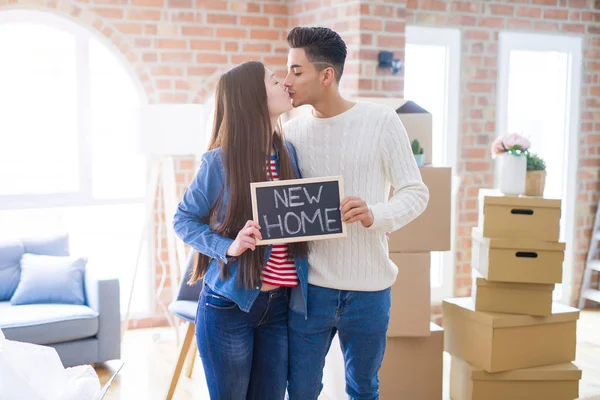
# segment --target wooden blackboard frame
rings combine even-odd
[[[326,182],[337,182],[340,198],[340,205],[344,198],[343,185],[343,178],[340,176],[331,176],[329,177],[309,178],[271,181],[251,183],[251,196],[253,215],[253,220],[260,225],[259,220],[256,193],[256,188],[269,187],[286,186],[298,184],[299,185]],[[296,237],[265,240],[257,240],[255,244],[260,245],[280,244],[309,241],[341,238],[347,236],[347,232],[346,223],[342,221],[342,232],[333,234],[316,235]]]

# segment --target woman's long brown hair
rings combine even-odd
[[[222,148],[225,171],[225,185],[230,190],[224,222],[214,229],[217,233],[234,240],[238,233],[252,217],[250,183],[266,181],[271,169],[267,167],[274,144],[279,152],[279,178],[283,180],[296,178],[289,155],[284,145],[280,124],[273,128],[268,107],[265,83],[265,67],[261,62],[245,62],[225,73],[220,79],[216,91],[214,121],[211,140],[207,149]],[[239,257],[238,276],[238,284],[248,289],[261,286],[261,272],[266,260],[266,246],[257,246],[255,251],[248,250]],[[195,266],[189,283],[192,284],[204,277],[211,259],[204,254],[196,253]],[[308,244],[304,242],[288,244],[290,255],[305,256],[308,252]],[[222,279],[227,278],[227,265],[219,261]],[[223,198],[222,192],[220,198],[211,211],[211,215],[216,213]]]

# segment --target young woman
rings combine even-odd
[[[252,182],[298,178],[299,174],[294,148],[282,138],[279,116],[292,108],[288,94],[274,75],[259,62],[247,62],[225,73],[219,81],[216,93],[214,126],[209,150],[203,157],[199,171],[185,193],[174,218],[174,228],[179,237],[198,253],[190,285],[202,279],[204,285],[198,305],[196,321],[196,335],[211,398],[215,400],[255,399],[260,400],[282,400],[285,394],[288,368],[288,336],[287,329],[288,307],[306,315],[307,261],[307,243],[272,246],[256,246],[256,239],[262,239],[259,225],[252,221],[250,186]]]

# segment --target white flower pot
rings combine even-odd
[[[503,194],[515,196],[522,195],[525,191],[526,183],[527,159],[525,155],[518,155],[504,154],[500,160],[500,190]]]

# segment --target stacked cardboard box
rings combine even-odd
[[[443,304],[445,335],[444,349],[452,355],[450,393],[453,400],[537,399],[568,400],[578,397],[578,388],[581,371],[570,362],[575,359],[576,329],[579,310],[552,302],[553,285],[561,282],[565,244],[559,242],[560,200],[539,198],[503,196],[496,191],[485,189],[479,193],[479,224],[472,232],[472,267],[474,271],[474,284],[471,298],[446,299]]]
[[[451,168],[431,165],[432,146],[431,115],[413,102],[397,99],[363,99],[363,100],[387,104],[393,107],[406,128],[410,139],[418,139],[425,151],[425,164],[420,170],[422,178],[429,190],[430,196],[427,208],[418,218],[403,228],[390,234],[388,244],[391,260],[398,268],[398,277],[392,288],[392,303],[386,351],[379,374],[380,384],[380,399],[385,400],[407,399],[440,400],[442,396],[443,342],[444,330],[431,322],[431,301],[430,278],[432,251],[448,251],[451,247]],[[327,357],[324,373],[324,393],[328,399],[334,400],[347,398],[345,391],[344,361],[336,335]],[[395,188],[391,188],[391,196]]]

